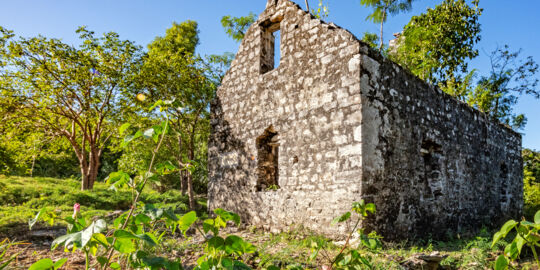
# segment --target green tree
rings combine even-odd
[[[540,152],[535,150],[529,149],[524,148],[522,152],[524,177],[523,181],[524,187],[523,186],[524,194],[524,216],[529,219],[531,219],[537,211],[540,211]]]
[[[172,102],[173,106],[167,106],[167,112],[170,117],[170,126],[176,139],[175,147],[177,151],[174,158],[181,170],[180,179],[182,190],[187,190],[190,207],[195,208],[193,181],[193,175],[196,170],[206,166],[206,143],[209,133],[209,105],[214,96],[216,83],[207,78],[207,66],[201,58],[195,55],[195,49],[198,43],[198,33],[197,22],[187,21],[180,24],[175,24],[167,30],[165,36],[156,38],[153,42],[148,45],[148,50],[139,78],[140,85],[146,91],[150,101],[175,99]],[[176,42],[188,40],[190,42]]]
[[[222,26],[224,27],[225,31],[231,38],[237,42],[241,42],[245,34],[249,27],[256,19],[256,15],[250,12],[248,16],[235,17],[228,15],[222,17],[221,22]]]
[[[371,48],[376,49],[379,47],[378,42],[379,37],[376,34],[368,32],[364,32],[364,34],[361,40],[369,45]]]
[[[521,95],[529,95],[536,99],[540,98],[540,90],[537,88],[539,80],[535,75],[538,71],[539,66],[530,55],[525,59],[520,59],[521,50],[513,52],[509,50],[509,46],[505,44],[502,48],[498,48],[489,55],[491,64],[491,70],[488,76],[482,76],[479,81],[475,89],[469,93],[468,100],[469,105],[477,108],[498,119],[502,122],[516,129],[523,128],[526,123],[526,118],[523,114],[513,115],[513,108]]]
[[[77,30],[81,44],[77,47],[64,43],[58,39],[52,39],[41,36],[30,38],[15,38],[13,32],[0,27],[0,65],[1,107],[10,114],[25,119],[37,130],[65,138],[70,144],[78,159],[82,180],[81,186],[83,190],[92,189],[98,175],[101,155],[116,133],[115,124],[129,113],[133,98],[128,90],[133,84],[133,75],[138,66],[140,57],[140,48],[130,41],[120,39],[116,33],[107,33],[100,37],[95,37],[94,32],[82,27]]]
[[[540,185],[540,152],[525,148],[522,152],[523,160],[523,165],[525,173],[524,176],[530,180],[531,185]]]
[[[382,52],[384,43],[383,38],[383,26],[387,19],[389,13],[391,15],[397,14],[403,11],[409,11],[412,7],[412,2],[415,0],[361,0],[360,3],[364,6],[369,7],[373,9],[373,13],[368,16],[365,20],[370,20],[375,23],[380,23],[380,38],[379,51]]]
[[[323,2],[323,0],[319,0],[318,6],[317,9],[312,9],[311,12],[316,18],[320,19],[324,19],[328,18],[329,14],[329,6],[327,2],[326,6]]]
[[[438,84],[444,89],[449,84],[462,82],[461,73],[467,73],[467,59],[472,59],[478,55],[478,50],[474,48],[476,43],[480,40],[480,28],[479,17],[483,11],[478,6],[479,0],[473,1],[473,7],[469,6],[464,0],[444,0],[441,4],[418,16],[414,16],[404,29],[396,48],[391,51],[390,58],[408,69],[422,79],[434,84]]]
[[[540,152],[534,150],[528,149],[523,149],[522,154],[523,159],[524,183],[524,213],[525,217],[530,218],[538,211],[540,211]]]

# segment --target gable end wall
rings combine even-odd
[[[292,224],[303,224],[309,228],[334,236],[344,227],[330,226],[331,220],[349,209],[352,202],[361,198],[361,146],[360,125],[361,119],[360,84],[360,46],[352,34],[342,29],[322,23],[291,2],[281,0],[275,5],[271,5],[248,30],[230,69],[217,93],[217,97],[212,107],[212,133],[209,145],[209,209],[219,207],[239,213],[248,223],[277,231],[289,229]],[[279,190],[256,191],[258,155],[255,140],[271,125],[278,134],[279,140]],[[261,75],[260,69],[264,38],[264,25],[280,21],[281,41],[281,60],[277,68]]]

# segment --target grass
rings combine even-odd
[[[109,190],[105,184],[100,182],[96,183],[92,191],[80,191],[80,181],[73,179],[61,179],[36,177],[32,178],[26,177],[0,176],[0,233],[5,233],[12,228],[27,222],[43,207],[51,207],[59,210],[61,217],[71,216],[74,204],[78,202],[81,206],[81,213],[86,217],[103,216],[117,210],[127,210],[130,206],[132,193],[128,191],[117,191]],[[141,197],[141,202],[160,205],[165,207],[183,211],[187,209],[188,199],[177,190],[170,190],[161,194],[147,187]]]
[[[93,191],[80,191],[80,181],[72,179],[14,177],[0,176],[0,234],[11,234],[14,228],[21,229],[28,228],[26,224],[42,207],[52,207],[59,210],[61,217],[71,216],[73,204],[77,203],[81,204],[81,212],[86,218],[100,217],[116,210],[129,210],[132,194],[128,191],[111,191],[103,182],[96,183]],[[375,251],[360,249],[360,253],[369,258],[375,269],[401,269],[400,264],[418,252],[427,254],[437,251],[446,256],[441,265],[446,269],[488,269],[493,267],[494,260],[502,251],[507,243],[503,241],[491,248],[492,236],[494,232],[484,229],[474,236],[465,238],[457,237],[448,241],[427,240],[419,242],[384,243],[382,249]],[[257,246],[258,252],[248,259],[251,264],[263,269],[273,265],[283,269],[295,267],[313,269],[325,264],[339,253],[341,247],[330,240],[300,227],[293,227],[287,232],[276,234],[269,234],[253,229],[241,232],[240,236]],[[176,190],[170,190],[164,193],[160,193],[148,187],[143,193],[140,202],[156,204],[182,212],[187,209],[188,199]],[[193,242],[188,239],[175,237],[165,241],[161,251],[174,257],[188,257],[196,259],[204,252],[202,241]],[[520,262],[513,268],[526,269],[534,269],[534,263],[531,259],[532,255],[525,252]],[[317,258],[311,260],[313,242],[326,242],[327,249],[319,254]],[[206,202],[202,198],[199,203],[204,206]]]
[[[436,251],[441,255],[446,257],[441,263],[442,269],[492,269],[495,260],[502,252],[507,242],[503,241],[491,249],[492,232],[483,228],[476,236],[464,238],[456,238],[446,241],[425,240],[418,242],[404,242],[398,243],[384,242],[382,249],[371,251],[364,248],[359,249],[360,253],[371,261],[374,269],[403,269],[402,263],[413,255],[420,253],[429,254]],[[304,269],[318,269],[329,261],[321,251],[315,260],[310,260],[312,242],[327,241],[326,255],[332,259],[339,253],[341,246],[334,244],[331,240],[298,227],[288,232],[277,234],[267,234],[257,231],[252,241],[258,248],[258,265],[263,268],[274,265],[286,270],[294,266],[299,266]],[[517,269],[536,269],[531,255],[525,252],[518,263],[512,266]],[[357,244],[352,245],[356,248]]]

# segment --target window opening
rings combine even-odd
[[[501,163],[500,168],[500,178],[501,184],[500,189],[501,199],[501,203],[507,203],[508,201],[507,190],[508,192],[508,185],[507,181],[508,175],[508,168],[506,164],[505,163]]]
[[[281,49],[280,51],[281,45],[281,37],[280,30],[278,30],[273,33],[274,39],[274,69],[278,67],[279,67],[281,56]]]
[[[262,24],[263,30],[262,32],[261,65],[260,69],[262,74],[266,73],[278,67],[280,62],[281,56],[281,41],[280,22],[274,23],[267,22]]]
[[[265,130],[263,134],[256,139],[256,144],[258,156],[257,179],[257,185],[256,187],[257,191],[262,191],[279,189],[278,176],[278,167],[279,147],[278,134],[271,125],[270,127]]]
[[[442,150],[442,146],[430,140],[423,140],[421,147],[421,154],[423,159],[424,165],[424,185],[427,190],[426,194],[427,198],[431,198],[432,196],[436,199],[443,195],[441,188],[442,188],[440,181],[441,181],[441,168]]]

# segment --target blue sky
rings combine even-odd
[[[60,38],[69,43],[78,43],[75,31],[79,25],[85,25],[97,33],[112,31],[119,33],[121,38],[133,40],[144,46],[157,36],[163,34],[173,21],[179,22],[190,19],[199,22],[201,44],[197,49],[200,54],[220,54],[224,52],[236,52],[238,45],[225,35],[220,23],[220,18],[224,15],[242,16],[252,12],[259,14],[265,7],[266,0],[201,0],[197,1],[179,0],[152,1],[148,0],[28,0],[22,1],[12,0],[3,2],[0,11],[0,25],[15,31],[16,35],[31,36],[39,34],[49,37]],[[522,48],[522,56],[533,56],[536,61],[540,63],[540,33],[537,29],[540,25],[540,1],[536,0],[506,1],[500,0],[481,0],[480,6],[484,8],[484,13],[481,17],[482,31],[482,39],[478,46],[481,55],[470,63],[470,68],[477,68],[480,72],[490,70],[489,59],[485,54],[506,43],[514,50]],[[325,0],[330,5],[330,16],[327,20],[348,29],[360,38],[365,31],[379,33],[379,26],[364,20],[369,13],[368,9],[361,7],[358,0]],[[523,131],[523,146],[540,150],[540,101],[524,95],[515,109],[516,112],[523,113],[528,117],[528,123]],[[385,25],[385,42],[392,38],[392,33],[399,32],[412,16],[424,12],[427,7],[433,7],[443,0],[416,0],[411,12],[391,17]],[[317,5],[318,0],[309,0],[312,8]],[[304,0],[296,0],[300,5],[304,8]]]

